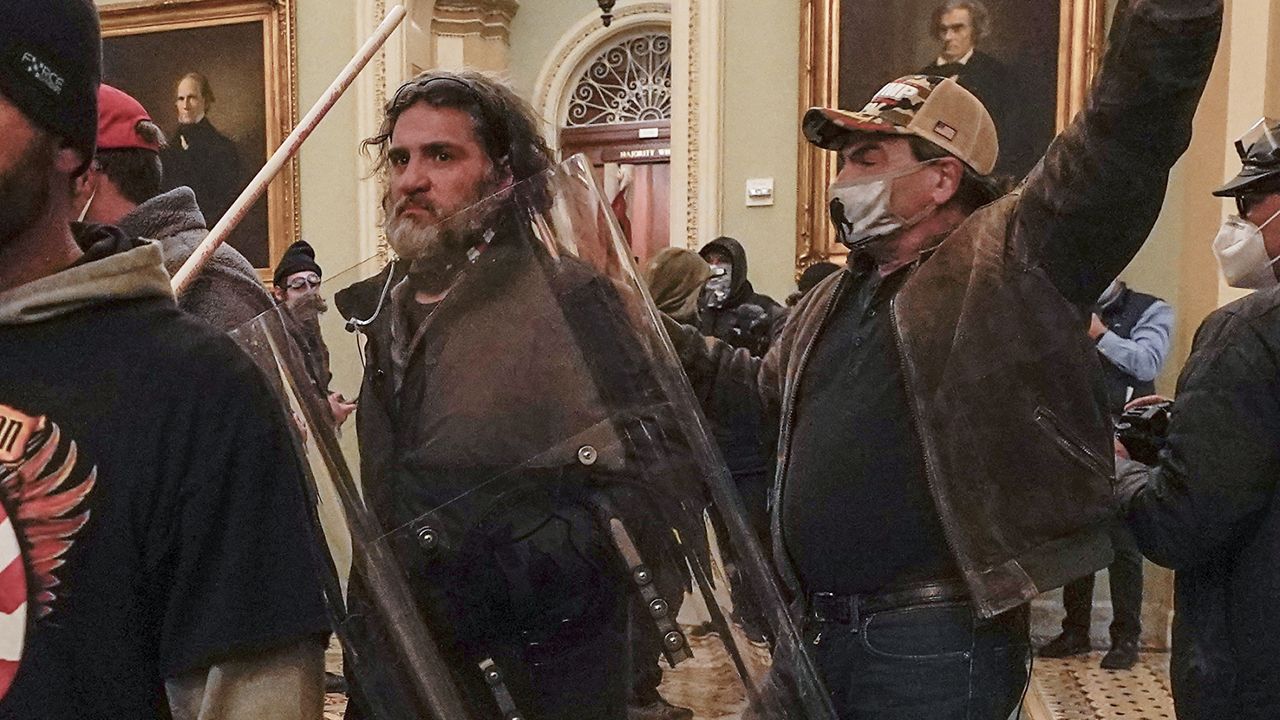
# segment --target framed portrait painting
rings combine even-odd
[[[996,125],[1001,147],[994,173],[1011,184],[1021,179],[1038,161],[1055,135],[1082,106],[1102,53],[1107,0],[802,0],[801,111],[811,106],[837,106],[847,109],[860,109],[888,82],[903,75],[926,74],[953,78],[981,99]],[[834,242],[826,208],[826,190],[835,175],[835,154],[815,149],[801,139],[798,211],[797,272],[819,260],[839,259],[848,251]]]
[[[193,190],[208,227],[212,228],[291,130],[297,118],[293,0],[150,0],[101,5],[104,81],[137,98],[166,135],[167,146],[162,153],[164,191],[185,185]],[[297,159],[285,168],[228,239],[265,277],[299,232]]]

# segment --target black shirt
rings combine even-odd
[[[0,458],[0,497],[10,517],[27,517],[17,528],[36,554],[60,549],[62,562],[42,577],[28,572],[28,626],[8,693],[0,692],[0,719],[168,718],[164,681],[230,657],[289,644],[327,632],[328,628],[291,428],[263,375],[229,338],[179,311],[169,299],[108,301],[39,323],[0,326],[0,425],[34,430]],[[49,487],[14,486],[14,467],[51,481]],[[69,517],[84,521],[56,538],[43,530]]]
[[[906,268],[882,280],[875,269],[862,264],[843,280],[849,285],[817,339],[800,382],[782,505],[782,528],[786,547],[807,592],[869,593],[907,582],[957,576],[929,490],[920,440],[914,428],[891,319],[890,301],[910,272]]]

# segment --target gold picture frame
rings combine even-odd
[[[296,17],[295,0],[142,0],[100,6],[104,48],[104,82],[117,84],[140,100],[167,135],[176,124],[173,89],[182,73],[193,70],[206,74],[217,101],[210,106],[209,120],[237,126],[224,129],[239,149],[237,186],[244,186],[292,130],[298,119]],[[267,280],[289,244],[300,236],[300,197],[298,160],[294,158],[268,188],[265,198],[265,209],[256,205],[237,232],[248,231],[239,247],[234,233],[231,240]],[[197,66],[201,57],[213,58],[221,78]],[[206,47],[208,38],[225,38],[230,46]],[[265,226],[266,240],[262,243],[259,232]],[[261,93],[257,94],[260,63]]]
[[[1060,132],[1084,105],[1091,82],[1101,60],[1105,41],[1106,0],[1060,0],[1058,43],[1056,127]],[[796,261],[796,276],[811,264],[827,260],[842,262],[847,250],[835,242],[826,207],[826,191],[836,175],[835,154],[813,147],[802,136],[799,141]],[[840,88],[840,26],[842,3],[852,0],[801,0],[800,113],[813,106],[836,106]]]

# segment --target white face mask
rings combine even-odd
[[[832,221],[836,228],[837,240],[851,249],[861,249],[876,239],[914,226],[936,210],[936,206],[929,206],[911,218],[902,218],[891,211],[892,185],[894,180],[915,173],[932,162],[926,161],[899,170],[832,185],[829,190],[829,207]]]
[[[732,289],[732,265],[713,263],[711,267],[711,277],[705,282],[704,289],[705,304],[711,308],[721,308],[727,300]]]
[[[1279,284],[1272,267],[1280,258],[1270,258],[1266,250],[1262,230],[1280,215],[1280,210],[1260,226],[1233,214],[1225,220],[1213,244],[1213,252],[1230,287],[1245,289],[1265,289]]]

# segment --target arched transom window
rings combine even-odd
[[[649,32],[639,35],[633,35],[606,48],[590,61],[573,87],[569,102],[566,126],[575,127],[668,120],[671,116],[671,43],[670,32]]]

